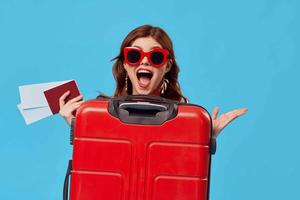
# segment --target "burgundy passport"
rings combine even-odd
[[[47,100],[49,106],[53,114],[55,114],[59,112],[60,108],[59,103],[59,99],[63,94],[69,90],[70,92],[70,93],[65,100],[65,102],[66,102],[80,95],[80,93],[76,83],[75,80],[73,80],[68,82],[50,89],[49,89],[43,92]]]

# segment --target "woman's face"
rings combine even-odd
[[[151,66],[146,56],[145,56],[141,62],[138,66],[131,66],[124,62],[124,67],[132,84],[132,89],[133,95],[141,94],[146,95],[155,95],[160,96],[160,89],[163,77],[170,69],[170,65],[168,65],[168,62],[159,68]],[[131,47],[139,48],[145,52],[148,52],[154,48],[163,48],[156,40],[151,37],[143,37],[137,39],[132,43]]]

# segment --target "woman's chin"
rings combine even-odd
[[[135,90],[134,94],[139,95],[150,95],[152,92],[152,87],[150,87],[150,85],[147,87],[141,87],[141,86],[137,84],[135,88]]]
[[[137,94],[142,95],[148,95],[152,92],[150,91],[152,90],[144,88],[140,89],[140,88],[136,90]]]
[[[152,88],[136,88],[136,95],[151,95],[155,96],[161,94]]]

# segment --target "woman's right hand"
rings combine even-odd
[[[66,91],[60,98],[59,101],[60,109],[59,113],[66,121],[70,126],[71,124],[72,118],[76,117],[73,115],[74,111],[76,111],[84,101],[82,95],[76,97],[70,100],[66,103],[65,102],[66,97],[70,94],[70,91]]]

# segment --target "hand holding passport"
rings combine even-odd
[[[18,107],[26,123],[26,124],[30,124],[44,118],[58,113],[60,109],[59,103],[59,99],[62,95],[68,91],[70,91],[69,95],[66,97],[65,102],[66,102],[80,95],[80,93],[75,80],[67,80],[69,81],[64,81],[45,83],[29,85],[20,86],[19,89],[20,94],[21,102]]]

